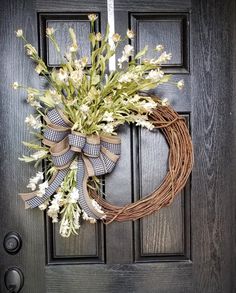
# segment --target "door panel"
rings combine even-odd
[[[1,130],[1,214],[1,242],[8,231],[16,231],[20,233],[23,245],[19,253],[13,256],[0,249],[0,284],[1,292],[7,292],[4,283],[4,273],[8,267],[18,266],[25,276],[23,293],[105,292],[195,293],[234,293],[233,274],[235,267],[233,262],[232,245],[234,221],[233,196],[236,189],[233,184],[236,159],[232,152],[234,135],[233,126],[236,121],[231,100],[233,96],[228,81],[233,73],[232,64],[224,58],[232,53],[231,38],[235,23],[234,0],[229,0],[225,6],[221,1],[180,1],[174,0],[162,1],[131,1],[115,0],[115,26],[118,33],[125,35],[128,27],[132,28],[136,35],[132,43],[137,51],[148,45],[150,49],[160,43],[164,45],[167,52],[172,52],[173,59],[163,67],[165,71],[173,74],[172,81],[185,80],[185,89],[180,92],[173,84],[160,87],[150,92],[164,98],[168,98],[174,108],[184,117],[193,138],[195,153],[195,165],[192,175],[183,191],[177,196],[172,204],[156,213],[135,222],[113,223],[106,226],[100,223],[93,225],[83,222],[78,236],[62,239],[58,233],[59,227],[38,210],[24,210],[23,204],[17,194],[25,189],[28,180],[34,173],[34,169],[17,160],[25,150],[20,141],[31,139],[23,121],[30,111],[29,107],[24,101],[24,92],[13,92],[9,85],[14,81],[35,87],[45,87],[44,79],[32,74],[34,67],[25,55],[22,43],[16,39],[13,32],[19,28],[24,30],[29,41],[37,46],[41,55],[49,66],[58,66],[60,58],[44,36],[45,28],[52,25],[56,30],[56,36],[64,52],[69,43],[67,31],[71,25],[78,35],[80,55],[90,55],[90,48],[87,36],[91,26],[86,16],[94,11],[98,14],[97,29],[104,33],[107,20],[107,1],[18,0],[3,1],[0,16],[1,43],[0,72]],[[160,131],[151,132],[135,127],[125,126],[118,129],[122,142],[122,155],[114,171],[104,179],[104,190],[108,201],[118,205],[123,205],[142,198],[161,183],[167,171],[168,146]],[[117,52],[117,58],[121,55],[122,47]],[[154,54],[150,51],[148,58],[152,58]]]

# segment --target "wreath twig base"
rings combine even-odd
[[[154,124],[156,128],[160,129],[165,137],[169,146],[169,156],[168,161],[169,169],[161,185],[148,195],[145,197],[133,203],[128,204],[122,207],[111,204],[95,192],[92,192],[91,196],[101,205],[106,215],[106,224],[116,221],[120,222],[139,219],[151,214],[161,208],[170,204],[178,193],[184,188],[191,172],[193,165],[194,158],[193,155],[193,147],[191,139],[185,120],[170,106],[165,106],[163,107],[157,107],[149,116],[150,121]]]

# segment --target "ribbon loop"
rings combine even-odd
[[[104,212],[97,209],[89,195],[87,189],[87,181],[90,176],[97,176],[104,175],[111,172],[114,168],[121,152],[121,143],[119,137],[114,137],[93,135],[87,136],[71,129],[73,125],[64,115],[60,110],[53,109],[48,112],[45,118],[47,125],[44,135],[43,143],[49,146],[53,164],[57,169],[55,176],[50,180],[49,185],[43,197],[39,197],[37,191],[35,192],[25,194],[21,194],[22,199],[24,200],[27,208],[29,207],[34,208],[40,205],[56,192],[59,187],[70,170],[69,167],[77,154],[77,188],[79,192],[79,199],[78,201],[82,209],[86,212],[88,216],[97,219],[104,217]]]

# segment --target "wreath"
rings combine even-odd
[[[36,63],[35,72],[44,77],[50,86],[44,90],[24,86],[15,81],[12,85],[13,89],[24,88],[27,93],[27,101],[35,110],[24,119],[27,125],[34,129],[32,141],[23,142],[30,152],[18,159],[28,163],[34,162],[36,168],[40,168],[36,175],[30,178],[27,187],[32,191],[20,194],[27,208],[37,208],[47,211],[47,215],[52,218],[53,223],[60,222],[60,234],[64,237],[68,237],[72,234],[78,234],[81,219],[94,223],[99,219],[108,224],[114,221],[136,220],[150,214],[171,203],[177,193],[184,187],[192,169],[193,161],[193,151],[191,139],[184,119],[171,108],[167,99],[163,99],[147,94],[149,90],[169,81],[171,77],[162,71],[161,65],[171,59],[171,53],[165,53],[163,45],[157,45],[155,50],[157,57],[153,59],[144,58],[149,48],[146,46],[134,56],[134,48],[126,42],[134,37],[133,30],[127,30],[127,35],[123,38],[117,33],[110,35],[108,26],[104,36],[99,32],[95,32],[95,23],[98,16],[92,13],[88,17],[91,24],[91,31],[89,35],[92,51],[90,56],[79,56],[78,52],[79,46],[73,28],[69,28],[71,44],[67,53],[62,53],[56,37],[57,32],[51,27],[46,28],[46,35],[48,39],[54,46],[62,61],[60,67],[51,69],[47,67],[35,48],[26,39],[21,29],[16,31],[16,36],[22,39],[25,43],[26,54]],[[102,189],[100,177],[113,171],[121,154],[121,141],[117,133],[119,126],[126,123],[131,123],[151,130],[158,128],[162,131],[169,145],[169,170],[161,185],[146,197],[122,207],[116,206],[106,201],[102,194]],[[117,47],[125,42],[122,55],[118,60],[118,70],[107,72],[107,65],[110,59],[114,57]],[[184,85],[184,80],[180,80],[176,85],[181,90]]]

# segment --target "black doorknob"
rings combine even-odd
[[[23,286],[24,281],[24,277],[23,274],[19,268],[9,268],[5,273],[4,279],[5,285],[8,291],[13,293],[17,293],[20,292],[20,291]]]
[[[10,254],[15,254],[20,250],[22,245],[22,241],[20,235],[16,232],[10,232],[8,233],[7,233],[4,239],[3,245],[6,252],[8,252]]]

